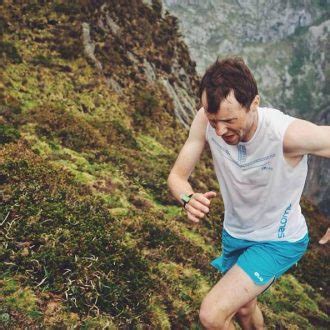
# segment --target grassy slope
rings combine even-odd
[[[13,327],[45,325],[96,327],[151,326],[155,328],[170,328],[197,327],[199,306],[204,295],[220,276],[208,263],[219,253],[221,224],[218,217],[224,213],[221,201],[215,202],[211,216],[200,226],[191,225],[169,195],[166,185],[166,177],[187,134],[174,118],[172,102],[159,84],[149,85],[137,69],[125,60],[125,48],[147,57],[156,66],[158,75],[176,79],[168,70],[173,60],[170,55],[174,48],[181,59],[189,58],[185,48],[175,36],[172,18],[160,19],[156,2],[153,10],[137,2],[110,3],[114,17],[119,26],[125,27],[125,40],[106,35],[96,29],[93,36],[96,41],[96,56],[103,62],[103,74],[99,73],[83,55],[80,37],[82,21],[95,22],[99,3],[84,2],[67,5],[57,2],[41,6],[34,2],[20,8],[9,3],[0,5],[1,58],[0,85],[0,130],[2,146],[0,152],[1,212],[0,261],[0,327]],[[315,288],[328,285],[318,280],[318,266],[327,275],[321,256],[326,257],[324,250],[314,247],[316,239],[324,229],[326,220],[306,202],[308,221],[320,223],[313,234],[313,250],[294,275],[286,275],[260,299],[268,325],[286,328],[327,327],[326,302]],[[191,181],[196,189],[217,189],[208,152],[198,167]],[[110,74],[121,79],[123,94],[119,95],[108,87],[106,79]],[[192,90],[196,90],[194,71],[186,62],[186,71],[190,70]],[[148,36],[142,27],[150,23],[153,32]],[[113,47],[106,49],[106,38],[111,39]]]

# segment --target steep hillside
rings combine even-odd
[[[208,263],[219,254],[223,209],[221,199],[215,201],[210,217],[197,226],[189,222],[180,208],[171,197],[166,186],[167,175],[188,133],[186,129],[194,116],[198,80],[194,64],[179,34],[176,19],[165,12],[158,1],[30,1],[20,5],[13,1],[0,2],[0,181],[1,187],[0,230],[0,328],[76,327],[89,328],[198,328],[198,310],[203,297],[219,278],[219,274]],[[306,201],[304,207],[310,225],[312,240],[310,250],[298,267],[285,276],[261,297],[261,306],[269,326],[287,328],[325,328],[329,326],[327,295],[329,266],[327,248],[318,246],[317,240],[325,230],[327,220]],[[196,190],[218,189],[209,153],[205,153],[191,181]]]
[[[306,1],[251,0],[239,1],[215,0],[163,0],[169,11],[179,19],[179,26],[191,52],[192,58],[196,61],[199,74],[219,56],[221,58],[231,54],[238,54],[244,57],[254,73],[259,86],[262,105],[270,105],[296,116],[312,121],[321,125],[329,125],[330,111],[329,75],[330,21],[330,2],[326,0]],[[326,214],[330,215],[328,185],[323,184],[330,181],[330,160],[311,157],[311,169],[304,194],[321,208]]]

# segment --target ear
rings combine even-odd
[[[201,106],[205,109],[203,110],[207,111],[207,96],[205,88],[202,93],[201,100],[200,99]]]
[[[251,109],[252,111],[256,111],[259,106],[260,102],[260,96],[257,94],[253,100],[251,104],[250,110]]]

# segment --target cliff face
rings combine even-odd
[[[192,58],[196,61],[199,74],[219,56],[220,58],[233,54],[238,54],[244,58],[254,73],[260,89],[262,105],[275,107],[298,117],[313,121],[318,124],[329,125],[330,99],[329,63],[330,57],[329,53],[330,39],[329,1],[263,1],[259,0],[243,1],[178,1],[165,0],[165,4],[169,11],[179,18],[181,30],[190,49]],[[328,204],[328,185],[324,184],[330,181],[329,172],[329,164],[327,160],[313,160],[304,195],[319,205],[324,212],[329,212]]]
[[[330,184],[329,186],[330,178],[330,159],[323,158],[319,157],[311,156],[309,160],[309,172],[308,177],[304,191],[306,196],[316,204],[318,205],[319,209],[325,213],[325,214],[330,215]],[[321,125],[329,125],[330,121],[330,109],[322,112],[318,114],[316,121],[318,123]]]
[[[219,279],[219,274],[208,263],[219,254],[223,209],[221,198],[214,200],[210,216],[197,226],[188,221],[185,214],[169,194],[166,183],[167,176],[188,133],[186,129],[195,111],[195,99],[198,78],[187,48],[179,34],[177,20],[166,12],[158,1],[32,1],[19,4],[15,1],[0,1],[0,328],[125,328],[177,329],[198,327],[198,311],[204,296]],[[329,266],[327,250],[316,242],[327,226],[326,220],[312,205],[304,201],[303,208],[311,228],[311,248],[298,267],[282,278],[262,297],[261,304],[267,325],[283,328],[329,327],[327,294]],[[190,180],[197,191],[218,190],[210,155],[207,151]]]

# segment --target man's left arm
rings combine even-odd
[[[300,157],[307,154],[330,158],[330,126],[319,126],[307,121],[299,119],[295,119],[288,127],[284,137],[283,145],[284,153],[286,157],[291,158]],[[319,243],[323,244],[327,243],[330,239],[330,229],[329,227],[324,236],[320,239]]]
[[[318,156],[330,158],[330,126],[319,126],[307,121],[299,119],[295,119],[289,126],[285,134],[283,148],[284,146],[284,152],[287,157],[297,157],[302,156],[306,154],[310,154]]]

